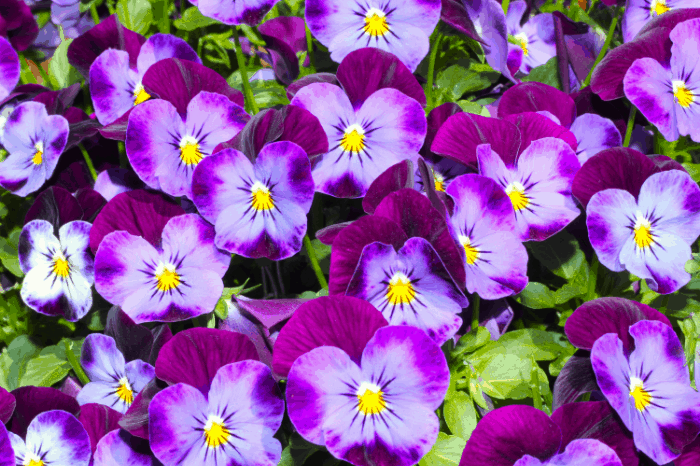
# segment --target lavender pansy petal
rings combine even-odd
[[[72,414],[63,411],[55,410],[39,414],[30,424],[27,430],[26,441],[28,446],[41,446],[42,452],[46,452],[41,458],[47,463],[62,466],[88,466],[91,454],[89,437],[82,425]]]
[[[90,90],[97,117],[101,124],[108,125],[134,107],[136,99],[135,87],[138,83],[140,77],[129,67],[129,54],[125,51],[109,49],[103,52],[90,66]]]
[[[16,466],[16,457],[12,441],[14,434],[8,432],[4,424],[0,428],[0,466]]]
[[[103,171],[99,173],[94,185],[94,190],[101,194],[106,201],[109,201],[117,195],[121,193],[144,187],[143,183],[133,171],[129,169],[112,168]]]
[[[274,186],[273,192],[276,199],[283,199],[296,205],[306,213],[311,207],[314,194],[314,184],[311,175],[310,163],[306,154],[302,148],[293,142],[281,141],[267,144],[261,151],[256,161],[255,171],[258,177],[263,177]]]
[[[622,137],[619,131],[613,122],[609,119],[605,118],[593,113],[588,113],[578,117],[571,126],[571,132],[576,136],[577,144],[577,157],[582,165],[590,158],[603,150],[611,148],[622,146]]]
[[[243,1],[237,0],[198,0],[197,4],[202,14],[227,24],[232,25],[238,25],[245,24],[251,26],[257,26],[267,13],[279,0],[247,0]]]
[[[501,72],[508,79],[513,80],[512,73],[508,66],[509,44],[507,38],[508,34],[508,30],[506,17],[500,4],[494,0],[487,0],[482,2],[462,2],[481,37],[486,61],[494,69]]]
[[[629,192],[619,189],[606,189],[593,195],[588,203],[586,222],[589,234],[589,238],[600,262],[610,270],[618,272],[624,270],[624,266],[621,260],[620,255],[627,240],[633,240],[630,231],[627,227],[628,217],[637,210],[637,204],[634,198]]]
[[[153,34],[141,47],[137,61],[137,69],[142,77],[149,67],[158,61],[168,58],[178,58],[195,62],[201,64],[201,60],[193,49],[184,40],[169,34]]]
[[[125,375],[125,361],[123,356],[118,350],[114,339],[105,335],[95,333],[87,336],[83,344],[81,351],[81,364],[85,371],[91,381],[103,381],[105,382],[117,380]]]
[[[46,264],[46,254],[50,254],[51,250],[60,249],[60,243],[53,233],[54,231],[53,227],[47,220],[33,220],[25,225],[20,234],[18,248],[18,257],[21,270],[25,273],[38,266]]]
[[[122,416],[122,414],[104,405],[91,403],[82,405],[78,417],[79,420],[87,432],[90,439],[91,450],[94,454],[99,441],[110,432],[119,428],[118,423]]]
[[[614,334],[605,334],[596,341],[591,350],[591,361],[598,385],[609,403],[617,412],[627,428],[633,431],[633,419],[629,404],[630,396],[629,380],[630,366],[624,352],[622,341]]]
[[[223,277],[229,266],[231,257],[214,247],[215,232],[213,227],[196,214],[185,214],[170,219],[163,229],[162,240],[162,247],[165,254],[169,253],[173,256],[182,258],[182,267],[196,267],[205,268],[214,272]]]
[[[255,175],[252,163],[243,153],[232,149],[226,149],[206,158],[195,168],[192,181],[193,200],[200,214],[208,221],[215,223],[220,215],[231,205],[243,205],[249,203],[250,195],[243,191],[245,187],[244,178],[253,179]]]
[[[7,39],[0,37],[0,100],[4,99],[12,92],[19,81],[20,73],[20,65],[17,53]]]
[[[61,392],[60,390],[48,387],[44,387],[26,386],[15,389],[10,393],[15,397],[17,405],[14,413],[11,419],[9,427],[12,432],[22,437],[26,435],[27,429],[31,421],[38,415],[44,412],[52,410],[61,410],[76,415],[79,413],[80,407],[76,400],[72,397]]]
[[[88,251],[89,239],[89,234],[91,227],[90,223],[83,221],[73,221],[67,223],[60,227],[59,232],[59,236],[62,248],[66,256],[70,257],[70,263],[74,268],[76,273],[82,275],[91,285],[94,281],[94,272],[93,259]]]
[[[679,24],[673,29],[670,35],[673,44],[672,48],[671,65],[672,75],[676,84],[681,81],[686,88],[693,89],[692,94],[697,96],[700,85],[700,74],[699,70],[700,62],[700,19],[693,19]],[[689,105],[676,99],[676,103],[680,104],[677,115],[678,130],[681,135],[689,135],[693,141],[700,141],[700,131],[698,127],[700,123],[700,113],[698,107],[697,97],[695,97]]]
[[[98,404],[103,405],[115,410],[121,414],[125,413],[129,407],[127,403],[115,394],[120,383],[112,382],[97,381],[95,382],[90,382],[83,386],[75,398],[81,406],[88,404]]]
[[[125,369],[125,373],[131,385],[134,394],[139,393],[155,376],[155,368],[150,364],[140,360],[135,360],[126,364]]]
[[[134,448],[135,438],[125,430],[117,429],[106,434],[99,442],[96,447],[93,460],[95,466],[122,466],[127,463],[130,466],[156,466],[158,463],[153,456],[144,452],[139,449]]]

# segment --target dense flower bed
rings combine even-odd
[[[349,463],[358,466],[700,466],[700,186],[700,6],[696,0],[141,0],[0,0],[0,441],[0,466],[327,466]]]

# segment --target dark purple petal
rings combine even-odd
[[[89,222],[93,222],[96,216],[105,204],[106,205],[107,201],[100,193],[90,188],[81,188],[75,193],[75,197],[83,211],[83,219]]]
[[[78,419],[82,424],[89,436],[92,454],[94,452],[100,439],[113,430],[118,429],[119,425],[118,423],[122,416],[122,414],[102,404],[90,403],[81,406]]]
[[[295,16],[290,17],[282,16],[266,21],[258,27],[258,31],[263,34],[285,41],[291,47],[295,54],[307,50],[306,36],[305,31],[305,23],[303,19]]]
[[[564,127],[569,128],[576,117],[576,107],[572,98],[567,94],[551,86],[536,82],[525,82],[516,85],[506,91],[501,98],[498,104],[498,117],[503,118],[509,115],[527,112],[531,112],[548,111],[557,117]]]
[[[344,58],[338,68],[336,75],[338,80],[342,86],[355,110],[359,109],[367,98],[379,89],[388,88],[393,88],[400,91],[419,102],[422,106],[426,105],[425,92],[408,68],[394,54],[372,47],[352,51]]]
[[[448,24],[472,39],[476,41],[481,42],[479,35],[463,4],[460,0],[442,0],[441,20]]]
[[[521,143],[519,151],[521,153],[528,148],[533,141],[547,137],[556,137],[566,142],[575,152],[577,148],[577,141],[575,135],[565,127],[554,122],[541,114],[530,112],[525,113],[515,114],[504,117],[504,120],[514,124],[519,130],[521,134]]]
[[[431,110],[427,117],[427,132],[424,144],[419,153],[428,160],[436,162],[435,157],[431,157],[431,147],[437,133],[440,128],[451,115],[463,112],[462,108],[455,103],[447,102]]]
[[[626,351],[631,351],[634,347],[634,342],[628,331],[629,327],[637,322],[644,320],[653,320],[662,322],[670,326],[671,325],[667,317],[649,306],[623,298],[605,297],[584,303],[574,311],[565,324],[565,333],[573,345],[581,349],[590,350],[597,339],[606,333],[615,333],[622,341]]]
[[[414,168],[413,163],[407,159],[390,167],[372,182],[362,202],[362,206],[366,213],[372,214],[381,201],[390,193],[406,188],[414,189]]]
[[[8,423],[15,409],[16,401],[14,396],[4,388],[0,387],[0,422],[4,424]]]
[[[137,324],[118,306],[113,306],[108,313],[104,334],[113,338],[115,341],[117,349],[122,353],[126,362],[128,362],[138,359],[148,362],[153,344],[154,338],[150,330],[144,326]]]
[[[4,0],[0,5],[0,34],[7,37],[14,48],[19,51],[23,51],[29,47],[35,40],[39,32],[39,27],[28,5],[21,0]]]
[[[110,49],[125,50],[129,55],[129,62],[132,68],[136,68],[138,55],[142,44],[146,41],[146,38],[126,28],[120,24],[116,14],[113,14],[74,40],[68,48],[68,55],[69,63],[75,67],[84,77],[88,77],[91,64],[103,51]]]
[[[293,80],[297,78],[299,74],[299,62],[294,49],[282,39],[265,34],[261,32],[261,37],[265,42],[265,48],[268,52],[270,56],[275,75],[280,81],[286,85],[290,84]]]
[[[349,222],[345,222],[332,225],[321,229],[316,232],[316,238],[322,243],[326,245],[331,245],[335,239],[342,230],[354,222],[351,221]]]
[[[700,463],[700,436],[691,443],[685,447],[681,456],[674,460],[673,464],[676,466],[694,466]]]
[[[565,364],[555,381],[553,389],[553,409],[556,409],[563,405],[576,401],[580,395],[598,390],[598,386],[589,356],[589,352],[581,350],[572,356]]]
[[[33,220],[40,219],[50,222],[56,229],[66,223],[83,218],[83,210],[74,196],[68,191],[60,187],[52,186],[47,189],[38,195],[34,203],[27,212],[25,219],[25,224]]]
[[[65,116],[64,114],[68,108],[72,105],[81,88],[80,83],[76,83],[66,88],[56,91],[50,91],[39,94],[31,100],[38,102],[44,103],[49,114],[60,114]]]
[[[300,306],[309,300],[307,299],[283,299],[261,300],[234,296],[232,299],[236,306],[250,314],[254,317],[265,327],[269,329],[278,324],[291,317]]]
[[[143,190],[135,190],[117,195],[103,208],[96,218],[90,232],[90,248],[95,254],[104,236],[114,231],[123,230],[131,234],[141,236],[155,246],[159,245],[163,229],[168,221],[173,217],[184,214],[184,209],[164,194]]]
[[[143,188],[144,184],[131,169],[114,168],[110,168],[99,173],[94,183],[94,190],[99,192],[108,202],[118,194],[136,189]]]
[[[286,376],[295,360],[300,356],[320,346],[332,346],[340,348],[348,354],[352,360],[359,364],[364,348],[377,329],[388,325],[387,321],[376,308],[364,300],[346,296],[331,296],[317,298],[300,306],[280,332],[273,348],[273,371],[282,376]]]
[[[335,75],[331,73],[316,73],[304,77],[298,80],[291,84],[287,88],[287,95],[290,101],[296,94],[299,90],[308,85],[314,83],[326,83],[336,85],[340,84],[339,83]]]
[[[9,430],[23,438],[26,434],[27,428],[31,422],[37,415],[46,411],[57,410],[63,410],[76,416],[81,409],[76,399],[54,388],[44,387],[26,386],[14,390],[10,393],[15,397],[17,403],[15,411],[10,421]]]
[[[220,367],[231,363],[249,359],[258,360],[258,356],[254,346],[248,338],[241,334],[216,329],[200,328],[194,328],[177,333],[168,343],[163,346],[156,362],[156,376],[171,385],[179,383],[186,383],[197,388],[204,394],[208,393],[212,379]]]

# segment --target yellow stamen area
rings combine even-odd
[[[386,298],[389,303],[393,305],[410,304],[415,298],[416,292],[409,278],[404,274],[397,271],[391,279],[387,287]]]
[[[372,37],[383,36],[390,30],[387,22],[385,13],[377,8],[370,8],[365,15],[365,19],[364,32]]]
[[[435,171],[433,171],[434,181],[434,186],[436,191],[444,192],[445,190],[445,181],[443,176],[439,173]]]
[[[67,278],[70,273],[70,265],[68,261],[62,253],[58,253],[54,256],[53,263],[53,273],[61,278]]]
[[[629,395],[634,399],[635,407],[640,412],[644,411],[648,405],[652,402],[653,398],[651,394],[646,390],[644,389],[643,382],[640,378],[632,377],[630,381],[630,390]]]
[[[254,210],[261,211],[265,211],[270,210],[274,208],[274,202],[270,193],[269,188],[260,182],[256,181],[251,188],[251,203]]]
[[[134,106],[138,105],[150,99],[151,97],[145,90],[142,84],[138,83],[135,87],[133,91],[134,102]]]
[[[523,52],[524,56],[529,56],[529,41],[527,35],[524,33],[519,33],[514,36],[515,39],[517,44],[519,44]]]
[[[652,17],[660,15],[669,11],[671,9],[667,5],[665,0],[652,0],[650,7],[650,16]]]
[[[133,391],[129,382],[127,378],[123,376],[123,378],[119,380],[119,385],[116,390],[115,393],[119,399],[129,406],[133,403],[134,397]]]
[[[32,452],[27,452],[24,462],[23,461],[24,466],[44,466],[45,463],[37,455]]]
[[[155,277],[157,281],[156,286],[157,289],[162,292],[166,292],[177,288],[181,282],[180,277],[176,270],[175,266],[171,264],[161,264],[156,269]]]
[[[340,146],[344,151],[349,152],[358,153],[363,150],[365,146],[364,141],[364,130],[359,124],[353,124],[346,129],[340,142]]]
[[[511,182],[506,188],[506,193],[509,197],[515,210],[516,211],[527,208],[530,203],[530,199],[525,193],[525,188],[521,183],[517,182]]]
[[[675,102],[684,108],[688,108],[695,100],[695,95],[691,90],[687,88],[685,81],[673,80],[672,83]]]
[[[381,413],[386,407],[386,402],[384,399],[384,395],[380,387],[375,384],[367,382],[363,382],[358,389],[357,393],[358,401],[358,410],[365,415],[372,415]]]
[[[183,163],[187,165],[196,165],[204,158],[200,150],[198,142],[194,137],[190,136],[186,136],[181,139],[179,146],[180,148],[180,157]]]
[[[472,265],[478,260],[480,256],[480,252],[478,248],[474,247],[471,243],[471,238],[461,235],[459,235],[459,240],[465,251],[466,255],[466,259],[467,265]]]
[[[35,149],[36,151],[32,159],[32,162],[36,165],[40,165],[43,161],[43,155],[44,149],[43,142],[40,141],[35,144]]]
[[[634,230],[634,240],[637,246],[641,249],[649,247],[654,243],[654,236],[651,231],[651,224],[641,213],[637,213],[637,219],[635,223]]]
[[[31,458],[27,464],[27,466],[44,466],[44,462],[40,459],[35,459]]]
[[[231,434],[225,425],[223,419],[215,415],[210,415],[204,429],[204,435],[206,443],[210,448],[216,448],[228,442],[228,440]]]

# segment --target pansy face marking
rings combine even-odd
[[[394,306],[406,304],[411,304],[415,299],[416,295],[416,291],[413,286],[411,279],[401,272],[396,272],[388,283],[386,293],[386,298],[389,303]]]
[[[683,108],[686,109],[694,102],[696,97],[693,91],[687,87],[685,81],[681,80],[672,80],[673,93],[675,102]]]
[[[446,187],[445,177],[437,171],[433,170],[434,184],[435,191],[444,192]]]
[[[134,101],[133,105],[136,106],[150,99],[151,97],[145,90],[143,85],[140,81],[133,87],[133,95]]]
[[[387,405],[384,399],[384,393],[379,385],[369,382],[362,382],[357,390],[357,394],[358,402],[357,407],[358,411],[366,416],[369,416],[382,413],[386,409]]]
[[[224,419],[217,415],[210,415],[203,429],[205,441],[208,447],[214,449],[228,443],[228,441],[232,434],[226,426]]]
[[[652,403],[653,399],[652,395],[646,390],[645,391],[644,385],[642,380],[636,377],[631,377],[630,382],[630,390],[629,394],[634,400],[635,407],[638,411],[642,412]]]
[[[365,132],[361,125],[354,124],[347,127],[344,132],[339,144],[344,151],[349,153],[358,154],[364,150],[365,144]]]
[[[467,265],[474,265],[480,257],[480,249],[473,245],[469,236],[459,235],[458,238],[460,243],[463,247],[465,251],[466,255],[466,261]]]
[[[509,197],[511,201],[516,212],[520,210],[525,209],[530,205],[530,199],[525,193],[526,189],[520,182],[514,181],[507,186],[505,190]]]
[[[69,277],[71,266],[68,260],[64,254],[59,250],[54,253],[52,260],[53,262],[53,274],[62,279]]]
[[[669,11],[671,7],[667,7],[666,0],[652,0],[649,5],[649,13],[651,18],[658,16]]]
[[[24,465],[25,466],[44,466],[45,463],[43,461],[38,455],[32,452],[28,452],[23,463]]]
[[[154,276],[156,281],[155,286],[156,290],[165,293],[172,292],[172,290],[176,289],[182,284],[184,284],[180,276],[177,272],[177,266],[171,263],[162,263],[161,261],[155,269]]]
[[[641,212],[637,212],[636,220],[633,227],[634,235],[634,240],[637,248],[643,250],[650,247],[651,245],[655,243],[654,236],[652,233],[652,224]]]
[[[265,184],[255,180],[250,189],[251,193],[251,204],[253,209],[257,211],[271,211],[275,206],[270,190]]]
[[[203,159],[203,155],[200,150],[200,146],[198,140],[192,136],[183,136],[179,144],[180,152],[180,158],[183,163],[188,166],[196,165]]]
[[[126,377],[122,377],[118,382],[119,384],[114,394],[128,406],[132,405],[134,398],[134,394],[131,385]]]
[[[524,56],[529,56],[529,42],[527,34],[525,32],[521,32],[513,36],[515,43],[521,47]]]
[[[36,142],[34,148],[35,146],[36,151],[33,156],[32,161],[35,165],[40,165],[43,161],[44,146],[42,141],[37,141],[39,142]]]
[[[389,26],[386,17],[387,15],[380,9],[372,7],[367,10],[366,9],[364,21],[365,23],[363,29],[366,34],[372,37],[383,36],[389,32]]]

